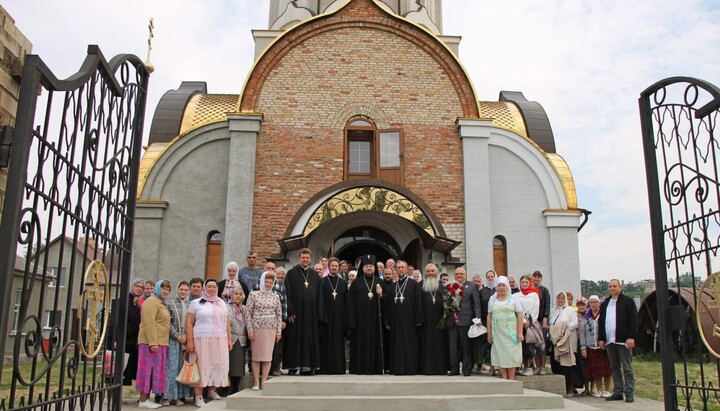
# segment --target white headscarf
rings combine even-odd
[[[239,265],[234,261],[231,261],[226,265],[223,276],[224,281],[229,279],[228,270],[231,268],[235,268],[236,274],[234,278],[234,280],[238,280],[239,269]]]
[[[483,280],[484,283],[487,288],[492,289],[496,289],[498,283],[498,279],[501,278],[506,278],[503,276],[498,276],[496,272],[493,270],[489,270],[485,273],[485,277]],[[487,278],[487,272],[492,272],[495,274],[495,278],[493,282],[490,282]]]
[[[259,284],[259,289],[260,291],[265,293],[272,292],[275,282],[273,279],[273,283],[268,290],[265,286],[265,282],[266,276],[271,271],[265,271],[261,276]]]

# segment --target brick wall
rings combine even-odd
[[[272,65],[257,65],[255,71],[262,70],[262,76],[252,75],[244,94],[245,101],[265,116],[258,142],[254,220],[253,246],[262,255],[279,252],[275,239],[282,237],[293,215],[316,192],[343,180],[344,127],[352,115],[368,115],[382,128],[400,128],[404,135],[405,186],[424,200],[438,216],[443,225],[462,226],[464,222],[461,143],[455,125],[455,119],[472,113],[473,108],[468,106],[466,95],[458,91],[458,72],[449,70],[433,51],[404,35],[397,21],[382,15],[367,1],[352,2],[337,18],[348,21],[364,16],[373,19],[374,24],[331,24],[332,29],[318,29],[291,48],[274,57]],[[416,30],[415,36],[428,36]]]
[[[15,21],[1,5],[0,7],[0,61],[0,127],[7,125],[14,125],[17,108],[17,101],[19,94],[19,81],[25,55],[31,52],[32,44],[19,30],[15,25]],[[7,178],[6,169],[0,169],[0,219],[2,215]]]

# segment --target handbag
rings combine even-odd
[[[526,331],[525,342],[534,345],[541,350],[545,350],[545,340],[543,334],[542,328],[538,321],[534,320]]]
[[[200,382],[199,369],[198,370],[197,360],[191,364],[189,361],[189,352],[185,351],[183,355],[183,366],[176,379],[177,382],[193,387]]]

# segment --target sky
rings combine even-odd
[[[445,0],[443,6],[443,34],[462,36],[460,59],[473,82],[480,100],[497,101],[500,91],[522,91],[527,99],[541,103],[550,118],[558,153],[564,157],[574,174],[579,206],[593,212],[588,223],[579,234],[581,278],[592,280],[615,278],[634,281],[653,278],[647,194],[638,107],[640,92],[661,79],[673,76],[691,76],[720,85],[720,0],[543,0]],[[15,25],[33,42],[33,54],[39,54],[60,79],[77,72],[90,44],[98,44],[107,58],[126,52],[147,58],[147,22],[152,16],[155,27],[151,60],[156,69],[150,80],[145,135],[161,95],[185,81],[207,81],[209,93],[239,93],[253,63],[254,44],[251,29],[267,29],[269,0],[154,0],[150,1],[6,0],[1,4],[15,20]]]

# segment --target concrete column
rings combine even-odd
[[[491,221],[492,214],[490,196],[490,177],[488,144],[492,127],[492,121],[471,119],[459,119],[457,123],[459,134],[463,144],[463,166],[465,202],[465,244],[467,269],[469,273],[483,272],[493,266],[492,230]]]
[[[223,233],[223,261],[237,260],[242,261],[251,247],[255,178],[255,167],[257,140],[262,120],[262,115],[248,114],[228,114],[230,137],[230,144],[225,229]]]
[[[580,280],[579,253],[577,229],[581,222],[582,213],[578,211],[566,210],[547,210],[543,212],[549,232],[550,248],[550,273],[544,273],[544,284],[555,295],[561,291],[570,291],[576,296],[580,296]]]
[[[157,278],[160,271],[159,260],[161,253],[160,247],[164,243],[161,239],[161,233],[164,213],[168,206],[167,201],[137,201],[136,208],[135,223],[133,241],[133,254],[131,272],[133,277],[140,277],[144,279]]]

